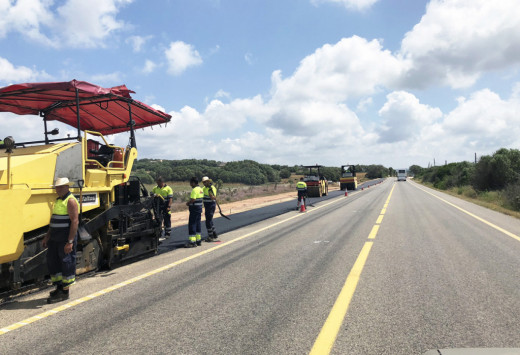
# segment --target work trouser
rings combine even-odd
[[[213,201],[208,203],[204,203],[205,217],[205,223],[207,230],[209,239],[210,238],[214,238],[215,230],[213,221],[213,217],[216,209],[216,203]]]
[[[201,242],[201,223],[202,205],[189,205],[189,221],[188,225],[189,235],[189,242],[192,243]]]
[[[300,203],[302,200],[303,199],[305,205],[306,203],[306,191],[298,191],[298,205],[299,207]]]
[[[61,241],[49,240],[47,244],[48,245],[47,254],[47,266],[50,273],[51,279],[54,285],[61,285],[65,290],[75,282],[76,268],[76,240],[75,238],[71,253],[65,255],[64,248],[67,241]]]
[[[168,205],[166,205],[162,206],[163,221],[164,225],[164,229],[166,234],[170,234],[171,232],[171,213],[172,212],[168,211]]]

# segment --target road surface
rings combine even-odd
[[[157,256],[80,280],[71,291],[72,298],[63,304],[45,305],[46,291],[26,296],[0,307],[0,354],[54,353],[115,354],[153,353],[178,354],[421,354],[431,349],[462,347],[520,347],[520,221],[423,187],[411,181],[403,182],[387,179],[382,183],[351,193],[346,197],[339,192],[313,204],[304,214],[291,210],[270,218],[254,218],[220,236],[222,243],[206,243],[194,249],[175,248],[174,241],[169,241]]]

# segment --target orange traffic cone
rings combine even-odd
[[[306,212],[305,205],[305,201],[304,203],[303,199],[300,207],[300,212]]]
[[[348,192],[349,191],[345,190],[345,195],[343,196],[348,196]]]

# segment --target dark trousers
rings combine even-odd
[[[50,273],[53,284],[66,287],[75,282],[76,266],[76,241],[74,241],[73,248],[70,254],[65,254],[64,249],[66,242],[64,241],[60,241],[48,240],[47,259],[47,266]]]
[[[298,202],[301,202],[302,198],[304,201],[305,204],[306,195],[306,192],[304,191],[298,191]]]
[[[190,205],[189,208],[189,221],[188,225],[189,233],[190,236],[196,235],[201,233],[201,223],[202,205],[194,206],[196,205]]]
[[[167,209],[167,207],[166,205],[162,207],[163,218],[164,228],[166,233],[170,233],[171,231],[171,215]]]
[[[213,217],[216,209],[216,205],[215,201],[210,203],[204,203],[205,217],[205,223],[208,234],[209,237],[213,237],[215,230],[213,221]]]

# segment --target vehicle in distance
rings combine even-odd
[[[397,181],[406,181],[407,176],[406,169],[398,169],[397,172]]]

